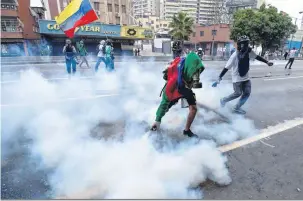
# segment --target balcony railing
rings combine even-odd
[[[22,25],[17,19],[3,19],[2,17],[1,24],[1,32],[23,32]]]

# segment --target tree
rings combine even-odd
[[[255,10],[249,9],[239,10],[234,14],[233,19],[234,22],[231,28],[231,39],[236,41],[240,35],[245,35],[249,36],[251,40],[253,45],[262,45],[262,55],[264,55],[266,50],[275,47],[279,47],[282,39],[288,38],[292,34],[296,32],[297,27],[292,23],[292,19],[287,15],[283,14],[282,12],[278,13],[278,9],[273,6],[269,5],[267,9],[264,3],[259,10]]]
[[[180,12],[176,14],[178,15],[174,15],[172,19],[172,21],[169,25],[170,29],[171,27],[172,29],[170,32],[170,33],[174,39],[181,40],[182,42],[185,40],[189,40],[190,36],[193,32],[194,19],[190,17],[188,17],[187,13]]]

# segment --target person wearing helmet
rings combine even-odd
[[[201,60],[203,56],[203,50],[200,46],[200,49],[199,47],[197,53]]]
[[[265,63],[269,66],[273,66],[273,63],[268,61],[262,57],[256,54],[249,45],[249,37],[245,36],[240,36],[237,41],[237,50],[232,54],[224,68],[220,74],[218,80],[211,86],[215,87],[219,84],[226,72],[231,69],[232,79],[234,91],[230,96],[225,97],[220,100],[221,106],[224,107],[226,103],[240,97],[238,103],[234,106],[233,111],[240,114],[245,114],[246,112],[241,108],[245,103],[249,97],[251,92],[251,82],[249,77],[250,59],[255,59]]]
[[[105,65],[106,67],[106,61],[104,56],[105,48],[105,41],[103,40],[101,40],[99,45],[98,46],[98,56],[97,54],[98,59],[96,64],[95,67],[95,73],[96,71],[97,73],[99,66],[102,61]]]

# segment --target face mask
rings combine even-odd
[[[243,42],[241,42],[237,45],[239,45],[239,49],[238,47],[239,51],[244,52],[246,52],[248,50],[249,46],[249,42],[247,41]]]

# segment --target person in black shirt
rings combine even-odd
[[[76,72],[76,64],[77,66],[76,57],[76,53],[77,55],[76,49],[72,44],[70,39],[67,39],[66,42],[66,44],[63,49],[63,52],[65,56],[66,66],[67,71],[70,76],[71,73],[71,69],[74,75]]]

